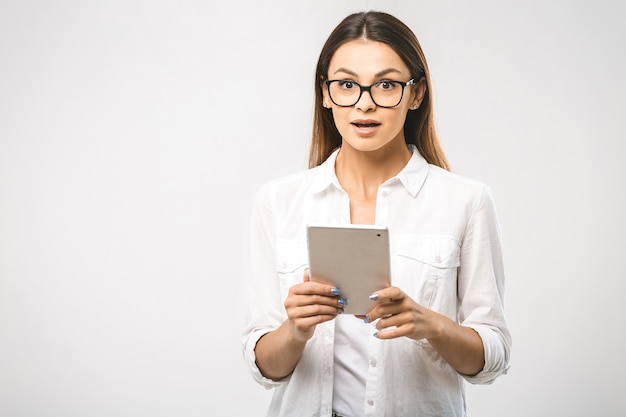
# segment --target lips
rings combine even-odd
[[[350,123],[353,125],[358,128],[372,128],[378,126],[382,124],[374,120],[357,120]]]
[[[369,119],[358,119],[360,120],[355,120],[350,123],[353,127],[354,133],[360,137],[365,138],[373,137],[378,131],[380,129],[381,123],[375,120]]]

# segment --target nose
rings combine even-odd
[[[365,112],[376,109],[376,105],[372,97],[370,88],[363,88],[361,95],[355,106],[358,109]]]

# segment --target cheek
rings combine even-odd
[[[337,128],[342,135],[351,126],[349,120],[348,113],[342,108],[333,107],[332,112],[334,121]]]
[[[403,126],[406,121],[406,119],[409,115],[409,113],[407,109],[406,111],[398,113],[398,123]]]
[[[403,128],[407,117],[407,112],[405,111],[398,111],[394,116],[394,117],[390,119],[391,125],[393,125],[393,129],[396,130]]]

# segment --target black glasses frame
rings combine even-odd
[[[368,86],[363,86],[358,83],[354,81],[348,80],[326,80],[324,81],[327,87],[329,96],[332,102],[336,105],[340,107],[351,107],[356,105],[362,96],[363,92],[366,91],[369,93],[373,103],[378,107],[385,108],[393,108],[399,105],[403,98],[404,90],[406,86],[415,85],[415,80],[414,78],[406,82],[391,80],[383,80],[372,84]],[[394,83],[401,85],[402,89],[400,98],[396,104],[391,106],[386,106],[380,105],[375,101],[373,96],[371,93],[371,88],[375,86],[385,82]],[[359,95],[354,103],[350,105],[341,105],[335,102],[330,92],[330,88],[331,84],[336,82],[349,82],[359,87],[360,90]]]

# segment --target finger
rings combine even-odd
[[[302,300],[302,305],[324,305],[336,307],[341,308],[345,307],[348,303],[346,299],[337,296],[317,295],[311,295]]]
[[[380,319],[392,316],[401,313],[403,310],[403,298],[398,299],[390,299],[382,300],[375,304],[366,315],[364,319],[365,323],[369,323],[374,321]]]
[[[379,303],[392,302],[396,302],[404,300],[405,295],[403,291],[396,287],[387,287],[387,288],[377,291],[370,295],[369,298],[372,301],[378,301]]]
[[[284,305],[287,310],[305,307],[318,307],[335,308],[335,314],[346,306],[347,302],[345,299],[335,296],[315,294],[298,294],[290,293],[284,303]]]
[[[314,282],[316,283],[325,286],[322,288],[325,288],[324,293],[336,296],[340,294],[340,289],[336,287],[332,284],[333,283],[316,280],[315,281],[311,280],[310,271],[308,268],[305,270],[304,277],[304,282]]]
[[[320,295],[335,296],[339,294],[339,290],[331,285],[318,282],[314,281],[304,281],[290,287],[289,291],[294,294],[305,295],[319,294]]]
[[[314,305],[308,305],[297,307],[293,309],[290,315],[292,319],[297,320],[310,319],[308,318],[315,317],[326,316],[327,320],[333,318],[338,314],[341,314],[342,310],[340,307],[334,306],[316,304]]]
[[[293,321],[293,326],[297,329],[302,332],[308,332],[317,325],[334,319],[337,315],[317,315],[319,316],[314,316],[298,319]]]
[[[406,325],[409,323],[410,319],[407,315],[402,313],[396,314],[384,314],[376,324],[376,328],[380,330],[388,329],[394,327],[401,327]]]
[[[374,333],[373,336],[379,339],[385,340],[387,339],[391,339],[403,336],[404,334],[403,330],[401,328],[393,327],[389,327],[391,328],[386,328],[382,330],[380,330]]]
[[[322,323],[327,322],[335,318],[337,314],[319,314],[321,315],[310,316],[298,318],[290,318],[289,320],[293,329],[304,335],[307,341],[312,335],[312,333],[317,325]]]

